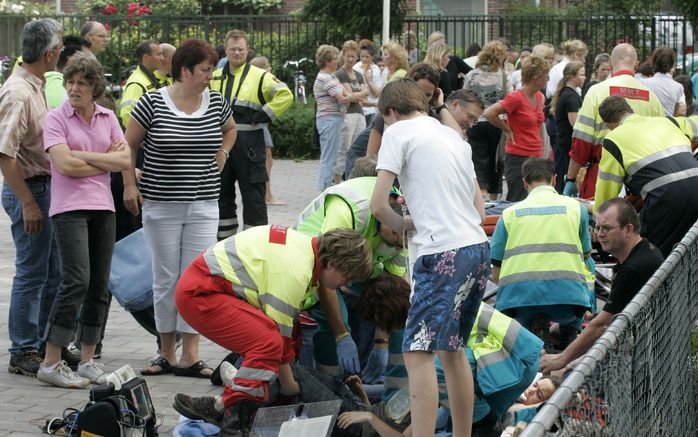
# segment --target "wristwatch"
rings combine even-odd
[[[576,182],[576,178],[570,178],[566,177],[565,182]]]
[[[434,109],[437,115],[439,115],[442,110],[447,109],[447,105],[446,104],[442,104]]]

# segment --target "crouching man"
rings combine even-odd
[[[175,292],[175,302],[182,317],[202,335],[227,349],[242,354],[244,360],[231,386],[226,386],[222,396],[192,398],[183,394],[176,394],[174,408],[184,416],[216,423],[222,418],[223,411],[243,401],[266,403],[274,397],[270,392],[270,384],[279,378],[281,394],[292,395],[300,391],[289,366],[295,356],[293,334],[296,315],[312,297],[316,297],[318,287],[336,289],[353,281],[367,279],[373,271],[371,250],[365,239],[354,231],[341,229],[330,231],[319,237],[311,237],[284,227],[271,225],[252,228],[217,243],[197,258],[182,275]]]

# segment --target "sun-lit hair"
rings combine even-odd
[[[542,58],[535,56],[528,56],[522,63],[521,75],[523,84],[525,85],[530,82],[546,74],[550,71],[551,65],[549,62]]]
[[[396,41],[390,41],[384,45],[383,44],[382,50],[388,52],[391,56],[394,62],[394,65],[391,71],[396,71],[400,69],[408,70],[409,66],[407,53],[403,46]]]
[[[489,67],[490,71],[495,72],[502,68],[507,57],[507,47],[503,42],[496,40],[487,43],[482,49],[478,55],[478,59],[476,65],[476,69],[485,66]]]
[[[442,62],[443,57],[448,55],[450,53],[450,49],[446,43],[442,41],[438,41],[433,44],[429,46],[425,57],[424,62],[432,66],[440,71],[445,71],[446,69]]]

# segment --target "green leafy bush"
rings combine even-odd
[[[282,116],[278,118],[271,124],[270,129],[273,138],[274,146],[274,156],[278,157],[300,159],[317,159],[320,155],[320,150],[316,135],[315,124],[315,102],[312,98],[308,98],[308,104],[304,106],[301,102],[294,101],[293,105]]]

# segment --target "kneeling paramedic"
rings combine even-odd
[[[219,242],[197,258],[182,275],[175,292],[175,302],[183,318],[202,335],[227,349],[240,354],[245,358],[231,386],[226,386],[222,396],[194,398],[178,393],[175,398],[175,409],[187,417],[215,422],[219,420],[223,410],[245,400],[261,403],[270,402],[270,384],[279,377],[281,393],[291,395],[297,393],[299,388],[292,375],[289,364],[295,359],[294,326],[297,315],[309,297],[316,295],[318,287],[334,289],[351,282],[368,278],[372,270],[370,249],[365,239],[352,230],[335,230],[318,237],[311,237],[284,227],[271,225],[255,227]]]
[[[376,383],[382,375],[388,363],[388,335],[360,318],[350,310],[366,288],[366,282],[354,282],[351,287],[345,287],[342,291],[331,289],[318,291],[325,299],[311,308],[310,314],[319,324],[313,339],[313,351],[317,368],[331,375],[340,375],[340,365],[345,374],[356,374],[363,368],[362,378],[365,383]],[[376,183],[376,177],[357,177],[326,189],[300,214],[295,228],[306,235],[315,236],[333,229],[345,228],[352,229],[366,238],[371,250],[373,267],[371,277],[376,278],[383,272],[401,277],[406,273],[406,253],[402,236],[386,225],[381,223],[371,214],[369,205]],[[395,201],[400,193],[394,188],[391,194],[391,205],[397,213],[401,214],[401,206]]]

